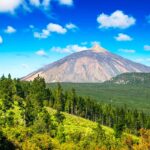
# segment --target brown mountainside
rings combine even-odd
[[[117,55],[111,53],[98,45],[95,45],[94,47],[88,50],[83,51],[75,53],[72,54],[62,59],[48,65],[22,78],[23,80],[27,80],[28,81],[32,80],[39,75],[42,77],[44,77],[47,83],[56,82],[102,82],[111,79],[111,78],[123,73],[130,72],[150,72],[150,67],[137,63],[134,62]]]

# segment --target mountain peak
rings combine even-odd
[[[138,72],[143,72],[147,73],[150,72],[150,67],[145,66],[131,61],[120,56],[113,54],[100,46],[97,44],[95,44],[94,47],[87,50],[74,53],[48,65],[22,78],[22,80],[31,81],[36,77],[39,75],[44,78],[47,83],[56,82],[75,82],[80,83],[99,82],[103,82],[107,80],[110,80],[111,78],[123,73]]]
[[[100,44],[96,44],[90,49],[96,52],[106,52],[107,50],[99,45]]]

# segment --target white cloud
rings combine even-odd
[[[50,4],[51,0],[41,0],[43,1],[37,0],[30,0],[30,4],[36,7],[40,7],[44,6],[45,8],[49,8],[48,7]]]
[[[32,7],[34,7],[38,8],[43,11],[46,10],[46,11],[50,9],[50,7],[49,7],[51,3],[51,1],[58,1],[59,4],[63,5],[72,6],[73,4],[73,0],[0,0],[0,12],[5,13],[10,13],[14,14],[16,10],[17,9],[21,6],[22,6],[22,10],[23,9],[30,12],[32,11]]]
[[[75,30],[79,28],[74,24],[70,23],[68,24],[66,24],[66,28],[71,30]]]
[[[89,49],[85,46],[80,46],[76,44],[74,45],[69,45],[64,48],[58,47],[52,47],[51,50],[59,53],[71,53],[78,52]]]
[[[98,41],[92,41],[91,44],[93,46],[97,45],[101,45],[102,44]]]
[[[39,7],[40,5],[40,0],[30,0],[30,4],[34,6]]]
[[[46,57],[48,57],[47,53],[42,49],[40,50],[39,50],[35,53],[39,56]]]
[[[0,37],[0,44],[4,43],[3,42],[3,39],[1,35]]]
[[[48,7],[50,4],[51,0],[43,0],[42,4],[45,8],[49,8]]]
[[[35,38],[42,39],[48,38],[48,37],[50,34],[51,33],[47,30],[43,29],[42,32],[43,33],[35,32],[33,33]]]
[[[73,4],[73,0],[58,0],[58,1],[61,5],[65,5],[72,6]]]
[[[119,49],[120,52],[129,53],[135,53],[137,51],[133,49]]]
[[[50,32],[55,32],[59,34],[64,34],[68,31],[60,25],[59,24],[49,23],[47,26],[47,30]]]
[[[118,10],[114,12],[110,15],[104,14],[105,13],[100,14],[97,18],[97,22],[100,24],[99,28],[117,28],[124,29],[129,27],[135,24],[136,20],[134,17],[130,16],[127,15],[122,12],[123,11]]]
[[[114,38],[118,41],[132,41],[133,40],[129,35],[121,33],[120,33],[115,37]]]
[[[97,41],[93,41],[89,42],[87,41],[83,41],[85,42],[81,42],[81,45],[85,46],[86,45],[90,46],[91,47],[96,46],[94,45],[98,45],[101,46],[101,42]]]
[[[61,34],[65,34],[67,31],[68,30],[64,28],[60,25],[59,24],[49,23],[46,28],[47,29],[43,29],[41,33],[37,32],[34,32],[34,37],[37,38],[41,39],[44,38],[48,38],[52,32],[54,33]]]
[[[15,9],[17,9],[23,2],[23,0],[0,0],[0,12],[7,12],[14,13]]]
[[[8,27],[4,30],[5,32],[6,33],[11,34],[16,32],[16,29],[15,28],[11,26],[6,26]]]
[[[150,51],[150,45],[144,45],[144,50],[146,51]]]

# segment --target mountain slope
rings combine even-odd
[[[44,77],[47,83],[56,82],[102,82],[108,80],[117,75],[128,72],[150,72],[150,67],[136,63],[117,55],[111,53],[103,48],[99,47],[99,45],[95,45],[94,47],[89,50],[87,50],[75,53],[68,56],[64,58],[46,66],[30,74],[23,78],[23,80],[27,80],[28,81],[32,80],[39,75],[42,77]]]
[[[128,84],[122,84],[96,83],[61,83],[61,85],[65,91],[66,91],[73,88],[74,89],[75,89],[78,95],[84,97],[89,97],[99,102],[113,104],[113,105],[121,107],[125,105],[132,109],[136,108],[138,110],[143,111],[146,113],[150,114],[150,89],[147,85],[146,87],[142,85],[140,86]],[[57,86],[57,84],[55,83],[51,83],[47,85],[52,89],[55,89]]]
[[[122,74],[112,78],[111,80],[105,82],[105,83],[112,84],[126,84],[130,85],[139,86],[137,85],[144,87],[150,87],[150,73],[126,73]]]
[[[51,116],[51,123],[53,123],[55,128],[51,130],[52,134],[57,128],[57,136],[52,136],[49,132],[45,133],[41,132],[39,133],[35,131],[35,128],[31,127],[27,127],[23,126],[19,127],[8,127],[4,128],[4,127],[0,130],[1,136],[0,144],[0,148],[5,150],[9,149],[13,150],[17,149],[24,150],[44,150],[49,149],[56,150],[78,150],[91,149],[89,150],[101,149],[101,147],[104,147],[109,144],[109,147],[115,147],[116,149],[120,148],[120,145],[124,146],[124,149],[126,150],[126,146],[123,142],[118,144],[115,144],[119,142],[115,137],[114,134],[115,133],[113,129],[105,126],[101,126],[103,130],[103,135],[105,142],[102,142],[102,144],[103,145],[97,144],[101,142],[98,142],[104,139],[99,139],[97,138],[98,124],[97,123],[77,116],[71,115],[67,113],[61,113],[63,114],[65,118],[62,123],[58,124],[58,123],[55,116],[56,112],[57,111],[51,108],[46,108],[49,113]],[[124,132],[122,137],[126,137],[126,138],[130,136],[132,138],[133,142],[139,142],[139,141],[141,137],[138,137],[132,134],[129,134]],[[96,138],[99,140],[99,141],[96,140]],[[99,134],[100,135],[101,131]]]

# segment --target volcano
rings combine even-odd
[[[124,58],[118,55],[114,54],[103,48],[98,45],[96,45],[90,49],[74,53],[61,59],[57,61],[47,65],[32,73],[22,78],[22,80],[31,81],[36,77],[39,75],[40,76],[44,78],[47,83],[56,82],[67,82],[84,83],[88,83],[103,82],[107,80],[110,80],[111,78],[123,73],[137,72],[141,72],[146,73],[150,72],[150,67],[140,64]]]

